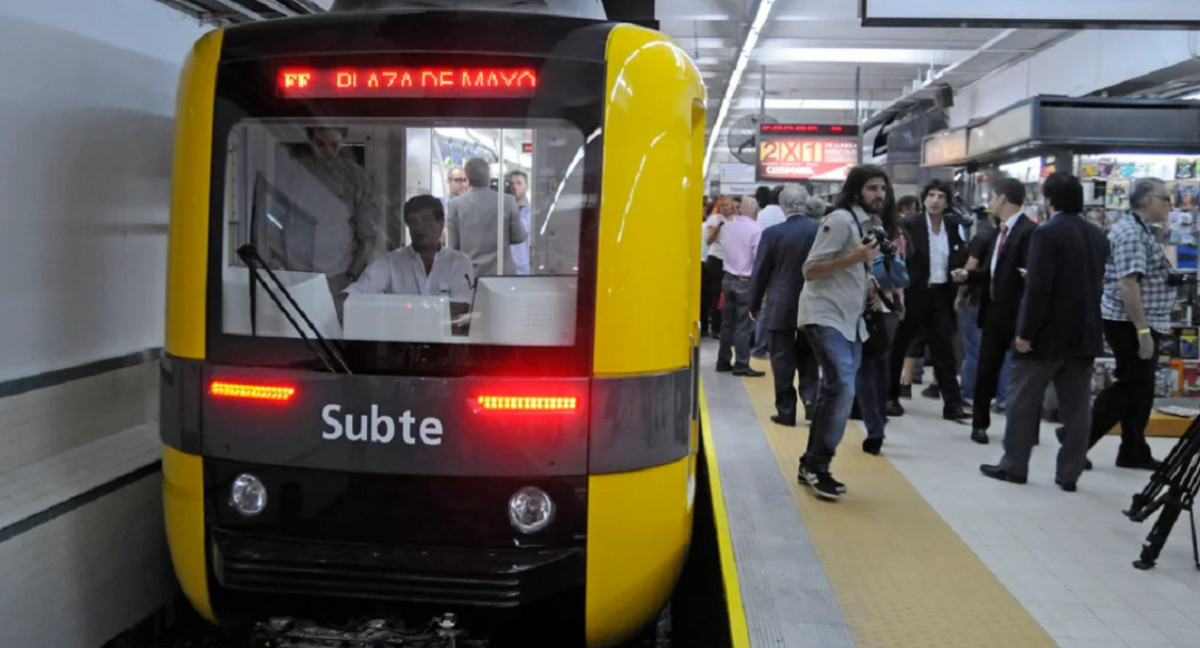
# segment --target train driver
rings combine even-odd
[[[474,282],[474,275],[471,260],[465,253],[442,246],[441,239],[445,223],[445,215],[442,202],[432,195],[419,195],[408,200],[403,207],[403,219],[410,233],[411,244],[395,249],[368,265],[359,279],[344,290],[348,294],[393,294],[449,297],[452,317],[456,320],[469,312]]]

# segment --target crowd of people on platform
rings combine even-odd
[[[1003,178],[992,185],[986,214],[968,219],[952,208],[953,186],[935,179],[916,196],[896,198],[886,170],[874,165],[853,166],[833,206],[811,195],[802,183],[759,188],[755,196],[721,196],[704,209],[701,334],[719,339],[716,370],[751,379],[766,374],[751,367],[751,358],[768,356],[775,387],[775,425],[796,426],[801,410],[809,428],[807,451],[799,458],[798,479],[822,499],[838,500],[848,489],[832,475],[831,464],[851,417],[861,420],[867,432],[862,451],[877,455],[882,451],[889,419],[906,415],[903,404],[924,365],[931,366],[935,382],[922,395],[941,399],[943,419],[970,426],[969,439],[987,445],[993,412],[1007,414],[1000,462],[979,467],[986,477],[1025,484],[1032,446],[1038,443],[1045,393],[1053,385],[1060,422],[1056,483],[1070,493],[1089,464],[1086,452],[1118,424],[1122,428],[1117,467],[1152,470],[1158,467],[1144,436],[1153,406],[1158,342],[1170,330],[1175,294],[1172,267],[1151,228],[1167,220],[1172,200],[1165,181],[1140,179],[1131,187],[1131,211],[1118,218],[1107,233],[1084,217],[1084,191],[1078,177],[1062,172],[1048,176],[1040,187],[1048,217],[1038,223],[1026,213],[1027,186],[1015,179]],[[1092,400],[1094,358],[1105,354],[1106,343],[1116,361],[1115,382]]]

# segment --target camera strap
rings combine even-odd
[[[853,207],[848,210],[852,218],[859,233],[859,243],[862,244],[865,238],[865,234],[858,216]],[[872,278],[873,274],[870,264],[864,261],[863,265],[868,278]]]

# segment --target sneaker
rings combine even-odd
[[[812,485],[815,494],[818,498],[830,501],[839,501],[846,490],[845,485],[835,480],[828,471],[815,473],[815,481]]]
[[[805,466],[802,457],[798,473],[798,481],[801,485],[805,485],[818,491],[818,497],[822,476],[824,475],[826,486],[832,488],[836,495],[843,495],[847,490],[846,485],[833,479],[831,475],[828,471],[818,472],[810,470]]]

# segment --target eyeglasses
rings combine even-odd
[[[463,183],[467,182],[467,178],[454,178],[450,180],[452,181],[450,182],[459,183]]]

